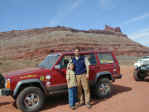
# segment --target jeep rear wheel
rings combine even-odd
[[[16,100],[16,104],[18,108],[24,112],[35,112],[39,111],[42,107],[44,103],[44,94],[41,90],[40,88],[36,87],[28,87],[26,88],[20,92]]]
[[[96,85],[96,94],[98,98],[106,98],[110,96],[111,96],[112,90],[112,86],[111,81],[107,78],[103,78],[99,79]]]

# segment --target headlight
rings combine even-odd
[[[10,88],[10,79],[6,79],[5,86],[5,88]]]
[[[46,77],[46,80],[50,80],[51,78],[50,74],[49,76],[48,74]]]

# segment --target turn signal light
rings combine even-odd
[[[6,88],[10,88],[10,79],[7,79],[6,84]]]

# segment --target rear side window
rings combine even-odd
[[[114,63],[114,61],[113,57],[111,53],[99,53],[98,56],[100,60],[100,63],[103,64],[107,64]]]
[[[96,60],[96,56],[92,53],[91,54],[85,55],[88,59],[90,63],[90,65],[96,65],[97,64]]]
[[[94,54],[90,54],[89,60],[91,65],[96,65],[97,61],[96,63],[96,58]]]

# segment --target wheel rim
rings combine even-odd
[[[110,90],[110,86],[106,83],[101,83],[99,87],[100,94],[105,95],[107,95],[108,94]]]
[[[31,93],[27,95],[26,96],[24,99],[24,103],[27,108],[31,108],[36,107],[39,103],[39,96],[38,95],[34,93]]]

